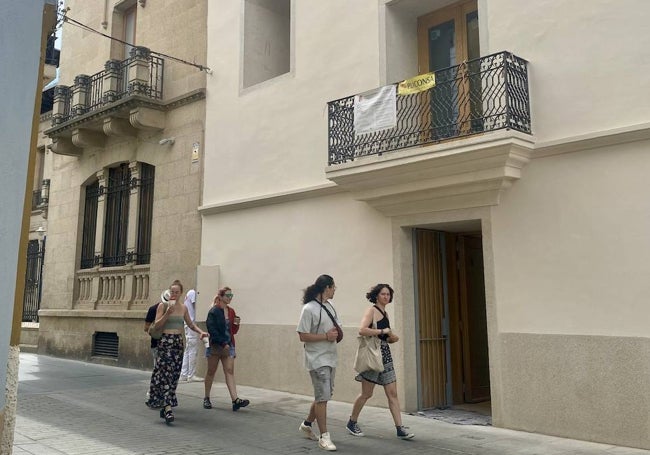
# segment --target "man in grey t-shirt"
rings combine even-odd
[[[336,450],[336,446],[332,443],[327,427],[327,402],[331,399],[334,386],[335,371],[337,364],[337,351],[336,342],[342,338],[342,332],[336,312],[330,300],[334,295],[336,289],[333,278],[327,275],[321,275],[314,284],[306,289],[303,298],[303,307],[297,329],[300,341],[304,343],[305,357],[305,366],[309,371],[314,389],[314,401],[311,406],[308,417],[300,424],[300,429],[307,438],[319,441],[319,448],[330,451]],[[316,437],[311,426],[314,421],[318,423],[320,437]]]

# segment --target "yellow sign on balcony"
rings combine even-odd
[[[416,93],[430,89],[435,86],[435,73],[431,72],[425,74],[414,77],[403,81],[399,83],[398,88],[398,95],[407,95]]]

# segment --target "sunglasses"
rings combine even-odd
[[[235,295],[231,293],[227,293],[223,295],[226,297],[231,298]]]

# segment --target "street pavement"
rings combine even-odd
[[[324,453],[315,442],[302,437],[297,429],[310,404],[310,397],[243,386],[237,386],[240,396],[251,399],[251,406],[232,413],[226,387],[221,383],[215,383],[212,392],[213,410],[202,409],[203,383],[180,383],[178,390],[179,406],[174,410],[176,421],[168,426],[159,418],[157,410],[150,410],[144,404],[150,372],[106,366],[30,354],[21,354],[17,416],[13,455],[107,454],[116,455],[148,454],[155,455],[295,454]],[[328,427],[339,452],[357,454],[508,455],[512,454],[543,455],[650,455],[650,451],[573,440],[484,426],[456,425],[424,417],[404,414],[404,423],[417,437],[408,441],[397,440],[388,409],[369,407],[364,408],[359,423],[366,437],[353,437],[344,428],[352,407],[349,403],[329,402]]]

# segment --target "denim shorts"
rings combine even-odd
[[[236,356],[235,346],[230,345],[228,356],[233,358],[237,357]],[[209,348],[205,348],[205,357],[207,358],[211,356],[212,354],[212,347],[207,347]],[[223,352],[220,356],[218,351],[223,351],[223,349],[219,349],[215,350],[215,355],[218,356],[223,357]]]
[[[313,370],[309,371],[314,390],[315,402],[326,402],[330,400],[332,396],[334,388],[335,368],[324,366]]]

